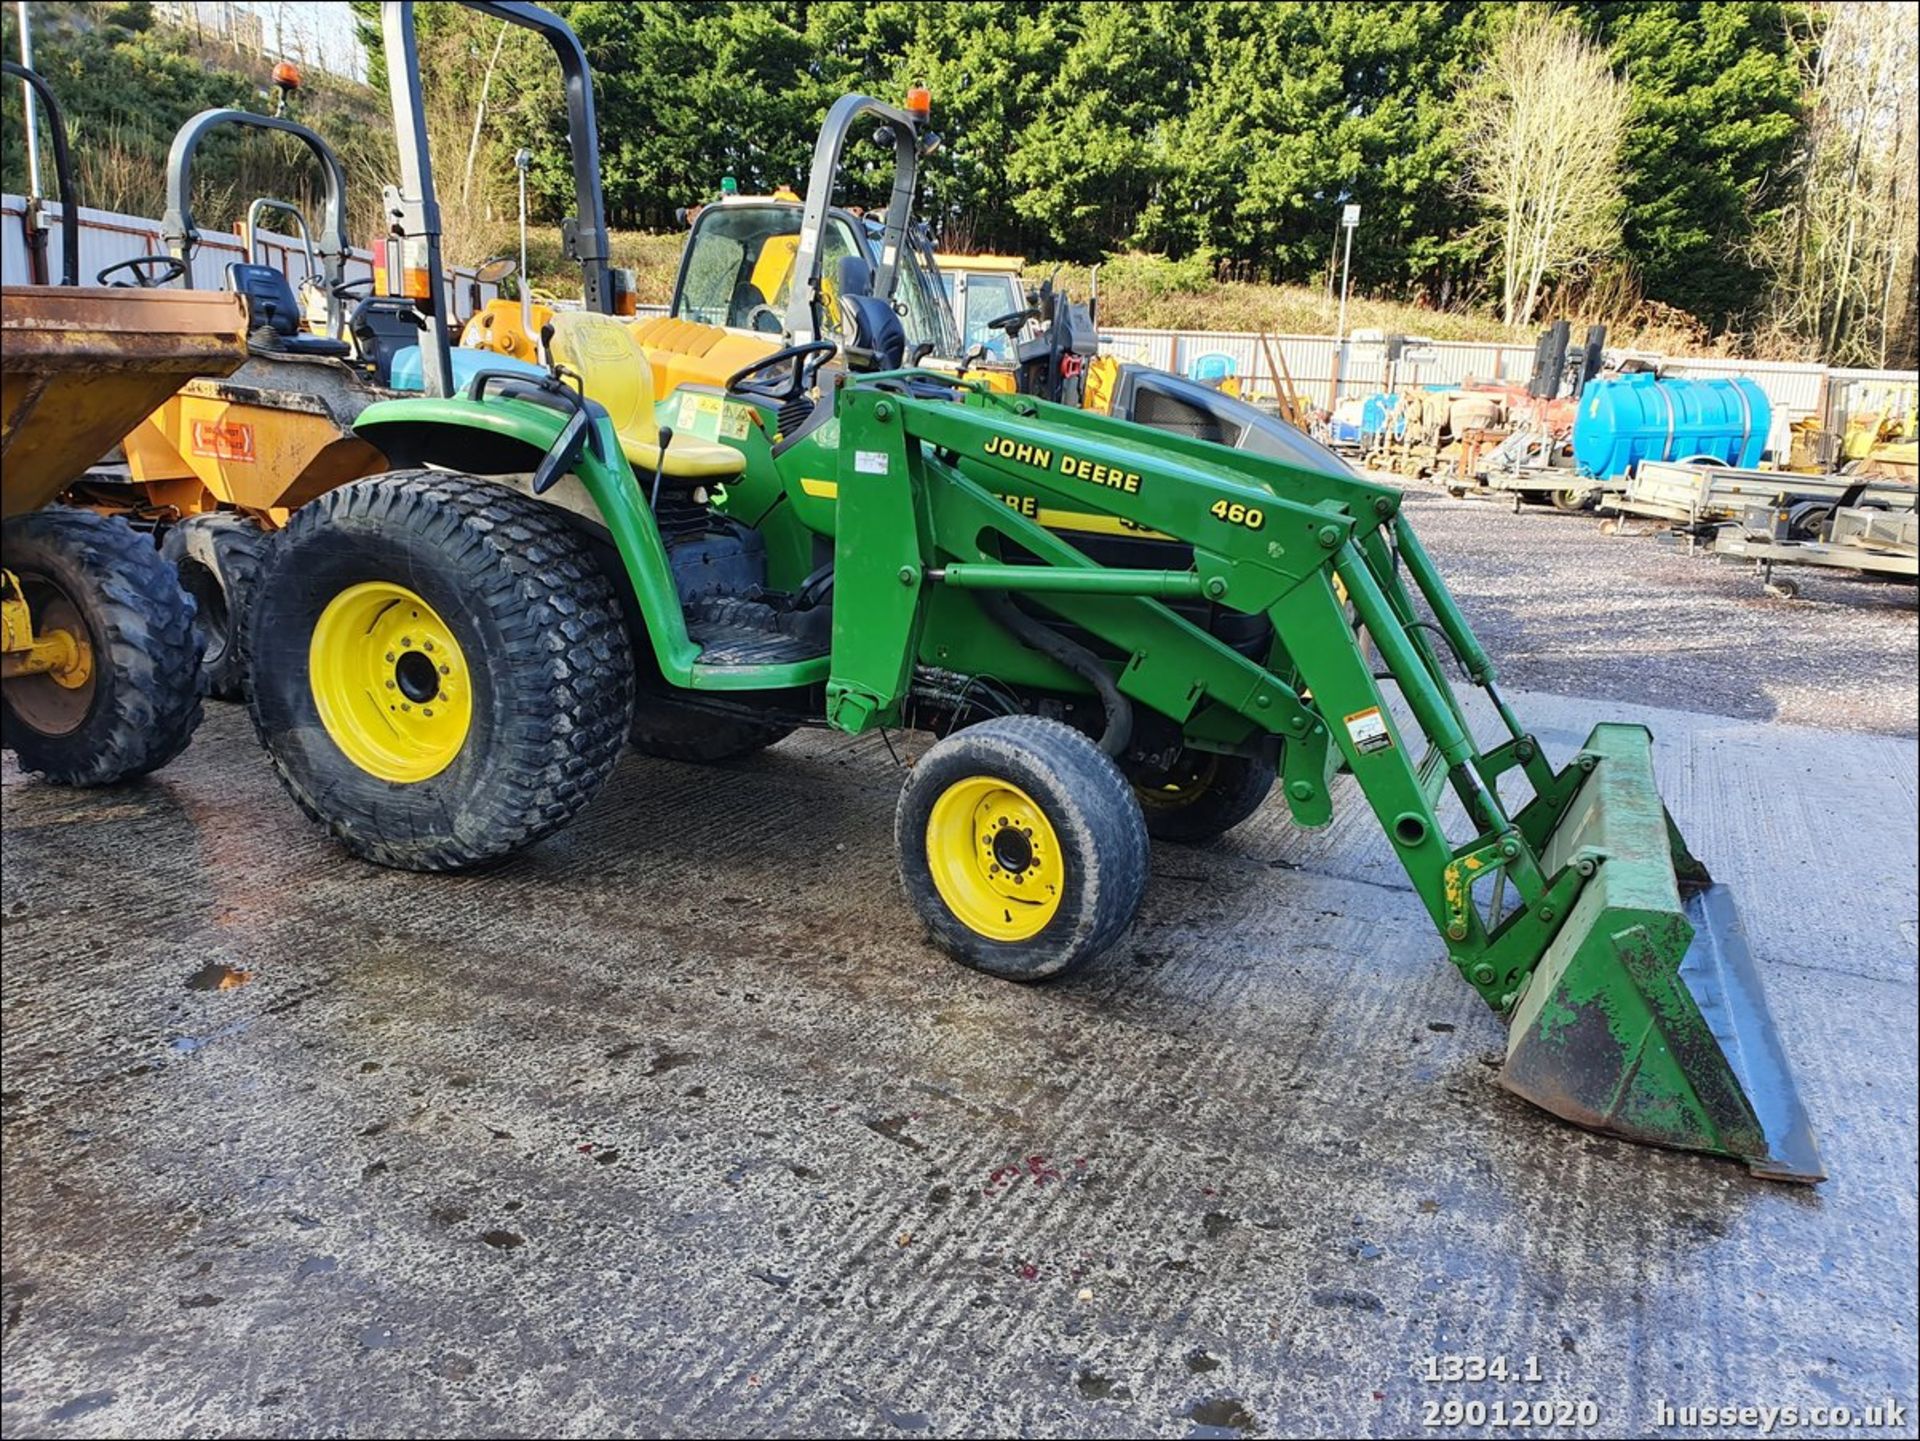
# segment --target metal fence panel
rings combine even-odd
[[[160,221],[80,206],[80,280],[90,285],[101,270],[125,260],[165,251]],[[29,277],[25,239],[26,200],[21,195],[0,195],[0,280],[9,285],[26,284]],[[223,289],[227,264],[246,258],[238,235],[211,230],[202,232],[201,242],[191,261],[191,281],[195,289]],[[277,267],[295,283],[305,274],[305,251],[296,238],[264,230],[260,232],[262,262]],[[474,273],[470,267],[448,267],[447,296],[451,313],[465,313]],[[57,275],[65,220],[64,207],[49,203],[49,262]],[[355,247],[342,270],[347,281],[374,276],[373,252]],[[497,285],[481,286],[482,304],[498,296]]]

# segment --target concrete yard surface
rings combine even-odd
[[[1446,1402],[1588,1406],[1592,1424],[1526,1430],[1670,1435],[1661,1406],[1908,1407],[1896,1424],[1776,1428],[1775,1434],[1912,1434],[1916,1383],[1916,744],[1909,739],[1519,694],[1520,712],[1562,760],[1598,718],[1644,719],[1657,733],[1663,792],[1693,847],[1737,892],[1775,1016],[1832,1176],[1816,1190],[1758,1181],[1733,1163],[1641,1148],[1571,1129],[1496,1086],[1503,1029],[1460,979],[1356,792],[1344,782],[1334,827],[1297,832],[1277,801],[1213,848],[1162,846],[1132,939],[1076,978],[1026,989],[959,969],[925,943],[897,886],[891,829],[900,772],[883,739],[802,734],[750,761],[714,770],[632,758],[574,828],[487,875],[415,876],[357,864],[294,811],[236,709],[216,706],[189,752],[147,785],[69,792],[7,774],[4,789],[4,1429],[6,1436],[527,1434],[1440,1435],[1513,1430],[1428,1424]],[[1502,1383],[1424,1380],[1475,1357],[1518,1373]]]

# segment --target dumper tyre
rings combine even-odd
[[[616,765],[631,723],[634,666],[618,598],[588,547],[555,509],[490,481],[445,471],[404,471],[373,477],[333,491],[297,511],[274,545],[254,596],[246,636],[250,715],[277,774],[294,801],[358,857],[401,869],[436,871],[473,867],[508,856],[565,826],[598,792]]]
[[[1193,751],[1182,753],[1173,767],[1161,772],[1131,767],[1129,777],[1150,835],[1157,840],[1192,844],[1211,841],[1251,817],[1260,807],[1275,784],[1274,766],[1244,757]]]
[[[1148,873],[1149,837],[1134,790],[1113,761],[1083,734],[1054,720],[1009,715],[969,727],[938,742],[915,765],[897,806],[895,828],[903,885],[934,942],[960,963],[1002,978],[1030,982],[1062,974],[1094,958],[1119,940],[1137,913]]]
[[[630,740],[634,748],[646,756],[698,764],[718,764],[761,751],[792,734],[793,727],[706,712],[645,691],[637,697]]]
[[[0,683],[0,711],[5,748],[14,752],[22,770],[59,784],[94,787],[132,780],[164,766],[187,746],[203,714],[196,685],[201,646],[193,624],[194,604],[147,534],[137,531],[122,518],[54,505],[15,517],[5,525],[0,560],[18,579],[38,636],[57,629],[85,635],[84,681],[66,685],[49,673],[25,675]]]
[[[251,517],[217,513],[188,517],[170,528],[162,541],[161,554],[176,567],[182,587],[196,600],[196,625],[205,643],[198,680],[204,697],[225,701],[243,701],[244,668],[240,640],[246,613],[272,535]]]

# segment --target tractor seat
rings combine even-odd
[[[244,298],[250,342],[261,343],[264,348],[290,354],[338,358],[347,358],[352,350],[346,341],[304,333],[302,309],[286,276],[272,267],[234,262],[226,266],[227,287]]]
[[[645,353],[620,320],[595,313],[567,311],[554,315],[550,353],[554,361],[580,375],[585,395],[605,408],[635,475],[650,476],[657,470],[668,478],[694,483],[724,480],[742,472],[745,456],[729,447],[690,436],[674,435],[662,460],[658,439],[652,370]]]
[[[391,386],[395,355],[411,346],[417,349],[421,342],[423,323],[413,301],[394,297],[366,297],[359,301],[350,316],[347,328],[362,362],[372,366],[377,384]]]

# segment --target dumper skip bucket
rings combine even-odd
[[[1651,735],[1641,726],[1606,723],[1595,728],[1584,749],[1598,760],[1547,844],[1544,869],[1551,875],[1582,851],[1600,860],[1513,1011],[1503,1086],[1574,1123],[1630,1140],[1739,1158],[1760,1176],[1811,1183],[1825,1179],[1823,1163],[1767,1008],[1741,920],[1726,887],[1715,884],[1687,849],[1654,788]]]

